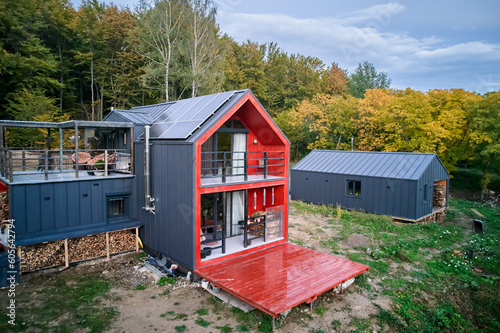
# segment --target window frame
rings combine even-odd
[[[359,198],[362,196],[362,191],[361,180],[347,179],[346,180],[346,196],[352,197]],[[352,188],[352,193],[350,193],[350,189]],[[352,187],[350,186],[352,183]],[[358,193],[359,191],[359,194],[355,194]]]
[[[122,193],[114,193],[106,194],[106,207],[105,212],[107,221],[113,221],[127,219],[130,217],[130,192],[126,192]],[[123,213],[121,214],[113,215],[109,215],[110,203],[110,201],[116,200],[120,200],[118,199],[123,199]]]

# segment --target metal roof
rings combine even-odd
[[[236,95],[243,96],[249,90],[239,90],[220,93],[164,103],[151,105],[134,107],[128,111],[120,110],[113,110],[110,114],[114,113],[136,124],[147,125],[151,125],[151,138],[156,139],[186,139],[190,136],[210,118],[219,111],[224,114],[227,110],[223,107]]]
[[[385,152],[345,151],[313,150],[292,168],[292,170],[340,174],[344,174],[356,176],[379,177],[384,178],[417,180],[430,164],[434,158],[438,158],[436,154],[430,153]]]
[[[6,120],[0,120],[0,127],[9,127],[32,128],[62,128],[71,129],[76,126],[84,128],[84,127],[91,128],[128,128],[134,125],[130,122],[112,122],[94,121],[90,121],[72,120],[58,123],[54,122],[46,122],[28,121]]]

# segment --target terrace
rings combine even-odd
[[[202,186],[217,186],[223,184],[229,184],[258,181],[283,179],[285,172],[285,151],[218,151],[216,152],[202,152],[201,183]]]
[[[133,128],[131,123],[76,121],[57,123],[14,121],[0,121],[0,177],[6,182],[13,184],[29,183],[36,182],[84,179],[97,176],[118,177],[134,175],[133,156]],[[15,141],[14,137],[31,137],[38,138],[38,147],[13,147],[21,140]]]

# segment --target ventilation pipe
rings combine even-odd
[[[353,151],[353,144],[354,138],[355,137],[351,136],[351,151]]]
[[[155,200],[150,194],[150,126],[145,126],[144,129],[145,146],[144,149],[144,169],[145,191],[145,205],[144,209],[155,215]]]

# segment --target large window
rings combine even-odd
[[[201,149],[202,155],[202,166],[201,175],[204,176],[214,175],[212,176],[220,175],[224,172],[228,175],[244,175],[244,169],[246,146],[246,139],[248,131],[240,121],[234,120],[228,120],[223,126],[206,141],[202,145]]]
[[[347,180],[347,183],[346,194],[350,196],[361,196],[361,181],[351,180]]]

